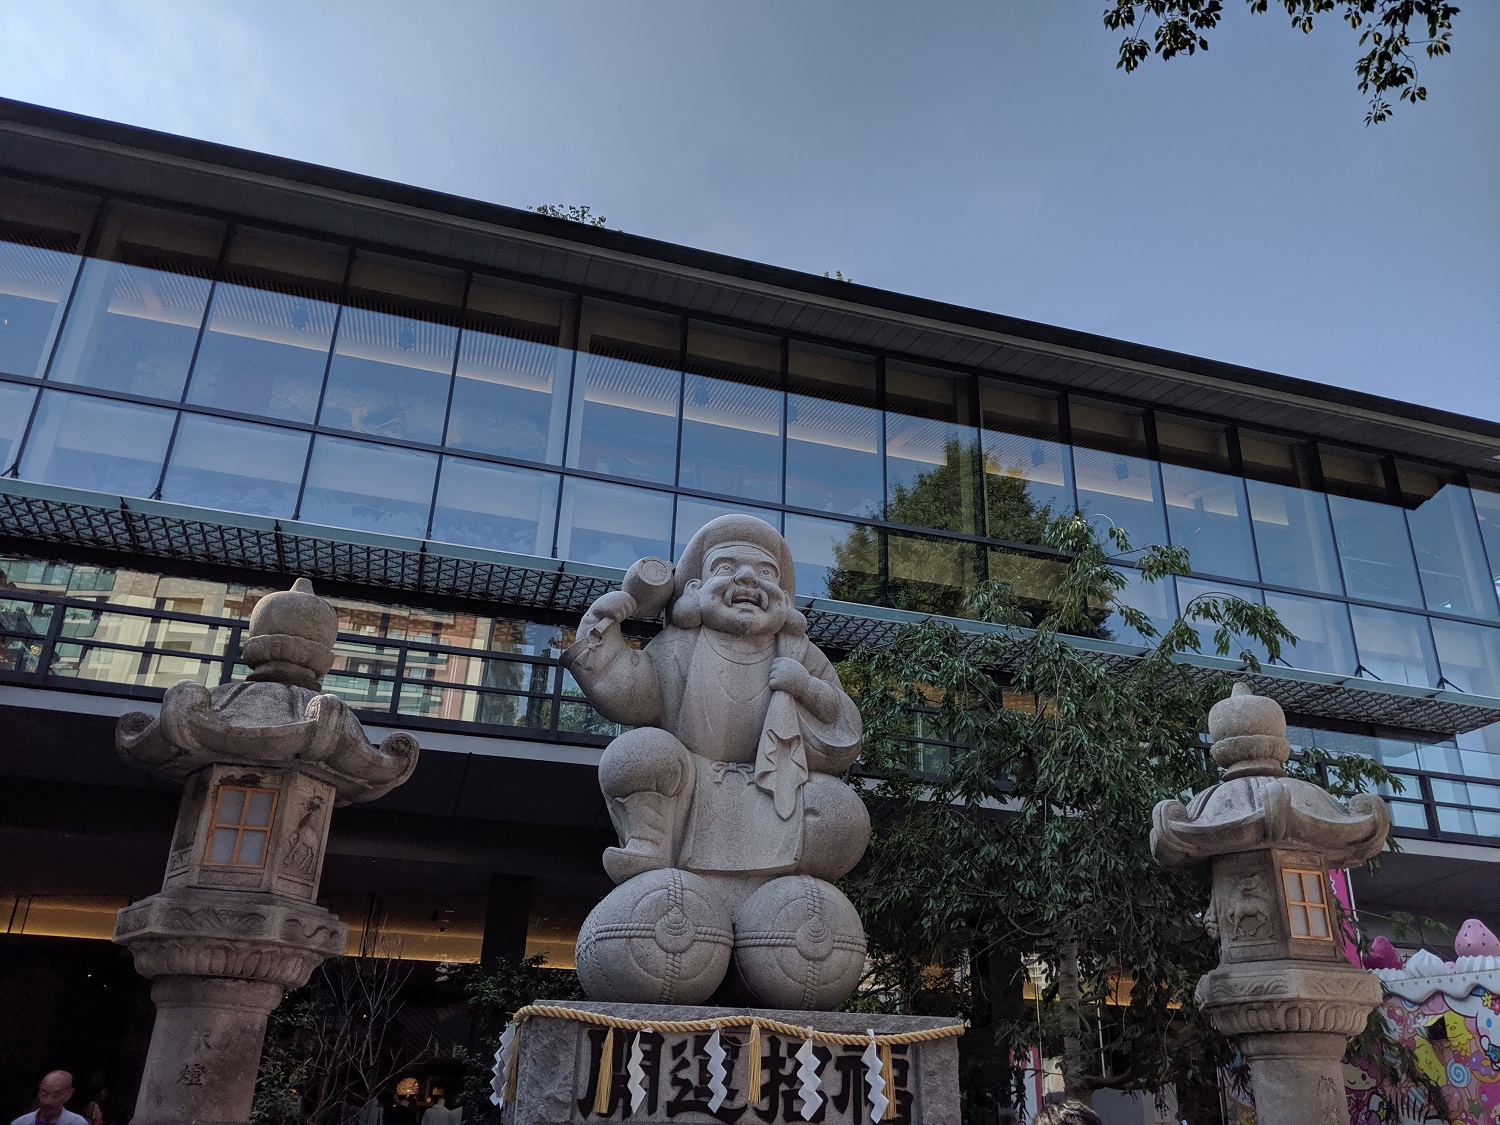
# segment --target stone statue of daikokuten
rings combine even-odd
[[[869,840],[869,817],[860,796],[841,777],[861,750],[861,717],[826,656],[806,638],[807,622],[793,604],[794,570],[787,543],[767,522],[744,514],[713,519],[690,540],[675,571],[661,559],[643,559],[630,569],[623,589],[605,594],[591,606],[563,660],[591,703],[608,719],[634,728],[612,740],[599,762],[600,785],[621,845],[605,852],[605,869],[618,886],[590,915],[578,937],[577,964],[584,988],[596,1000],[695,1004],[714,996],[775,1007],[814,1010],[834,1008],[854,989],[864,968],[864,933],[855,909],[832,884],[858,862]],[[649,617],[667,609],[667,626],[641,650],[630,646],[619,629],[625,617]]]

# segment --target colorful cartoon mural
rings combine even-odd
[[[1384,1013],[1393,1037],[1412,1051],[1418,1070],[1443,1091],[1451,1120],[1462,1125],[1500,1125],[1500,940],[1476,918],[1468,920],[1455,939],[1455,961],[1447,962],[1424,948],[1402,961],[1390,943],[1376,938],[1363,963],[1382,980],[1387,996]],[[1372,1069],[1346,1062],[1345,1075],[1351,1125],[1381,1125],[1393,1119],[1404,1125],[1422,1125],[1444,1120],[1418,1089],[1385,1089]],[[1255,1113],[1246,1093],[1230,1089],[1226,1097],[1229,1125],[1255,1125]]]

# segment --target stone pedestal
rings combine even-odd
[[[720,1036],[726,1056],[728,1097],[716,1111],[709,1108],[712,1095],[707,1047],[711,1032],[639,1033],[644,1104],[632,1111],[629,1070],[638,1032],[616,1030],[611,1038],[609,1108],[601,1115],[594,1108],[606,1028],[564,1018],[530,1017],[522,1026],[519,1037],[515,1096],[502,1113],[504,1125],[581,1125],[586,1122],[628,1120],[634,1123],[803,1122],[796,1054],[804,1040],[761,1031],[762,1097],[754,1108],[747,1103],[748,1027],[727,1022],[746,1014],[821,1031],[855,1035],[892,1034],[955,1026],[954,1020],[926,1017],[751,1009],[580,1002],[557,1005],[652,1023],[725,1019]],[[892,1104],[881,1125],[960,1125],[956,1036],[891,1048]],[[830,1125],[870,1122],[862,1046],[814,1044],[822,1103],[812,1118]]]
[[[1327,870],[1365,861],[1382,848],[1389,825],[1388,809],[1378,795],[1358,794],[1344,806],[1319,786],[1284,774],[1290,751],[1280,705],[1237,684],[1232,695],[1209,712],[1213,759],[1226,769],[1223,781],[1195,796],[1189,805],[1167,800],[1155,807],[1151,844],[1156,860],[1169,867],[1208,859],[1213,865],[1213,891],[1203,922],[1220,944],[1220,966],[1201,977],[1195,999],[1221,1033],[1235,1038],[1249,1065],[1258,1118],[1265,1125],[1348,1125],[1342,1059],[1348,1039],[1361,1031],[1383,997],[1378,979],[1344,960],[1338,913]]]
[[[152,979],[157,1014],[135,1118],[138,1125],[238,1124],[249,1117],[268,1015],[288,988],[301,987],[324,958],[344,953],[347,926],[315,904],[333,807],[379,796],[405,781],[416,765],[419,747],[408,734],[393,735],[378,747],[369,744],[357,719],[340,700],[319,690],[332,661],[338,618],[302,579],[291,592],[267,595],[252,614],[243,654],[252,671],[247,681],[208,689],[189,681],[167,689],[159,716],[129,713],[117,724],[116,743],[124,759],[184,788],[161,892],[126,907],[117,918],[115,940],[130,949],[138,972]]]

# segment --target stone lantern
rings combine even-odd
[[[1195,997],[1219,1031],[1235,1038],[1250,1067],[1258,1118],[1265,1125],[1348,1125],[1342,1059],[1348,1038],[1364,1030],[1369,1013],[1383,1001],[1378,979],[1347,961],[1327,871],[1364,862],[1383,848],[1389,826],[1388,808],[1378,795],[1358,794],[1342,805],[1320,786],[1285,775],[1283,766],[1290,756],[1284,715],[1275,700],[1252,694],[1246,684],[1236,684],[1230,697],[1212,707],[1209,717],[1212,757],[1225,771],[1222,782],[1195,796],[1187,807],[1173,799],[1156,805],[1150,846],[1157,861],[1170,868],[1205,859],[1212,861],[1213,889],[1204,925],[1220,941],[1220,966],[1201,977]]]
[[[184,788],[161,892],[129,906],[118,915],[115,940],[131,950],[137,970],[151,979],[157,1013],[135,1119],[140,1124],[247,1121],[268,1017],[287,989],[302,986],[321,960],[345,952],[347,926],[315,903],[333,807],[378,797],[404,782],[415,768],[419,748],[412,736],[396,733],[374,747],[350,709],[335,696],[320,693],[322,677],[332,665],[338,618],[304,578],[289,591],[265,596],[252,613],[243,655],[251,670],[247,680],[208,689],[187,680],[167,689],[158,717],[136,712],[120,718],[115,736],[122,758]]]

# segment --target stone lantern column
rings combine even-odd
[[[268,1018],[287,989],[302,986],[320,961],[345,951],[347,926],[316,902],[332,808],[378,797],[404,782],[416,766],[419,747],[411,735],[394,734],[377,747],[368,742],[356,717],[337,697],[320,693],[322,677],[332,665],[338,617],[300,578],[291,591],[268,594],[252,612],[243,655],[251,670],[247,681],[210,688],[182,681],[166,691],[158,717],[136,712],[120,718],[115,739],[124,759],[184,788],[161,892],[127,907],[118,914],[115,941],[130,948],[137,970],[151,979],[157,1013],[135,1118],[139,1125],[247,1122]]]
[[[1282,768],[1291,753],[1279,704],[1236,684],[1230,697],[1213,706],[1208,717],[1214,762],[1226,768],[1223,780],[1184,804],[1173,799],[1156,805],[1150,845],[1157,860],[1168,868],[1206,859],[1212,862],[1213,889],[1204,924],[1221,945],[1220,965],[1200,978],[1195,997],[1219,1031],[1236,1039],[1249,1065],[1258,1118],[1264,1125],[1348,1125],[1341,1060],[1349,1038],[1364,1029],[1369,1013],[1383,1001],[1378,979],[1345,959],[1327,871],[1364,862],[1383,848],[1390,816],[1381,797],[1361,793],[1342,805],[1320,786],[1287,776]]]

